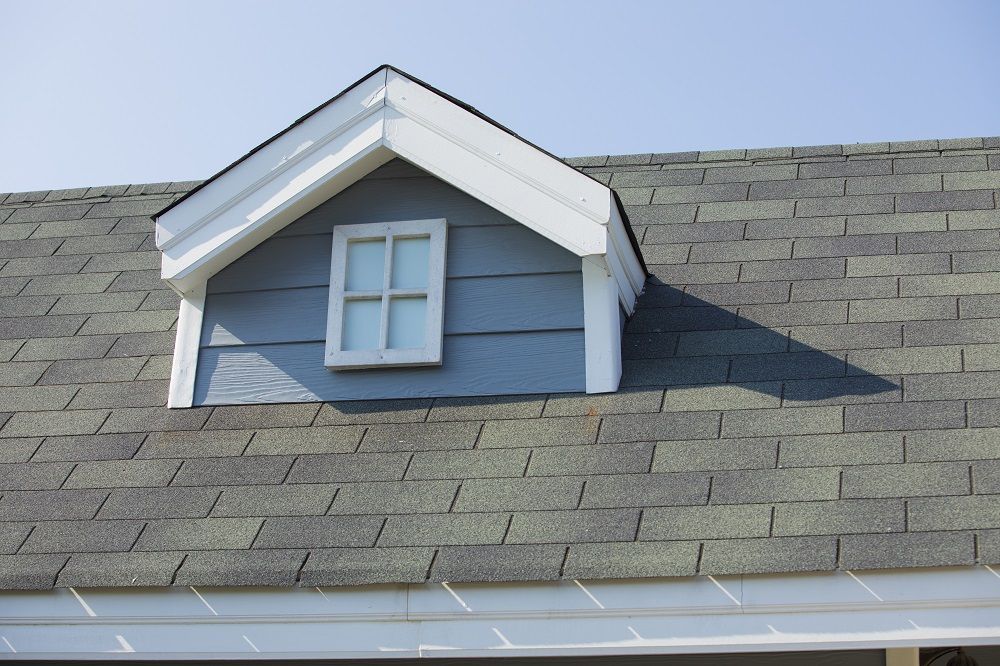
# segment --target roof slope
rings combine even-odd
[[[653,275],[626,334],[624,389],[617,394],[165,409],[177,299],[160,281],[149,216],[195,184],[179,183],[0,195],[0,533],[0,586],[226,584],[322,585],[435,580],[515,580],[773,572],[1000,562],[1000,138],[586,158],[570,161],[618,190]]]

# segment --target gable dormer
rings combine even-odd
[[[171,382],[170,405],[313,401],[616,390],[621,372],[621,324],[633,310],[647,274],[614,192],[457,101],[391,67],[381,67],[261,145],[156,216],[157,244],[163,254],[162,276],[182,297]]]

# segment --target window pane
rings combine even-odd
[[[341,349],[345,351],[378,349],[379,341],[381,317],[381,299],[366,299],[364,300],[346,300],[344,304]]]
[[[383,289],[385,251],[385,239],[358,241],[349,242],[347,248],[347,269],[345,285],[345,289],[349,291],[379,291]]]
[[[423,348],[425,341],[426,296],[417,298],[391,298],[390,305],[388,327],[388,347],[394,349]]]
[[[394,239],[393,246],[393,260],[391,282],[391,288],[415,289],[426,288],[428,283],[429,261],[429,237]]]

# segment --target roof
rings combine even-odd
[[[672,576],[1000,563],[1000,138],[578,158],[570,163],[617,189],[653,274],[626,331],[623,390],[609,395],[564,395],[165,409],[178,299],[160,280],[149,217],[197,183],[167,183],[0,195],[0,537],[0,586],[5,588],[193,584],[331,585],[399,582]]]

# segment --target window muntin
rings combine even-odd
[[[434,365],[441,364],[446,243],[446,220],[439,219],[336,226],[333,237],[325,365],[333,369],[355,369],[371,367]]]

